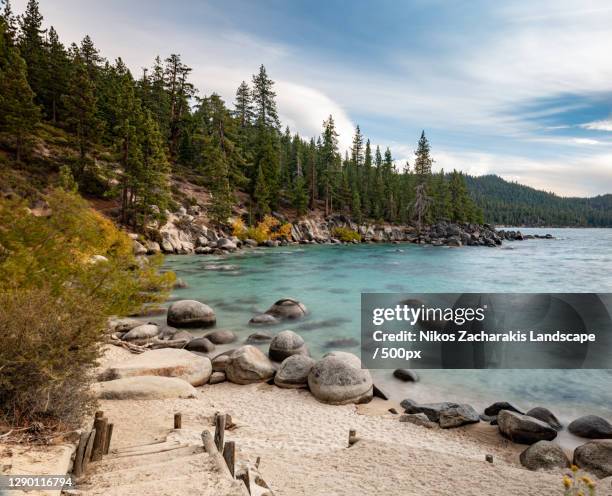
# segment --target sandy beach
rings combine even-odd
[[[174,412],[182,412],[182,435],[196,440],[203,429],[212,429],[215,412],[229,413],[237,427],[226,432],[226,440],[236,441],[237,460],[254,462],[261,456],[260,472],[275,494],[291,496],[334,495],[371,495],[400,496],[429,494],[444,495],[514,495],[518,494],[551,495],[563,494],[562,472],[532,472],[519,466],[518,455],[526,447],[511,443],[500,436],[496,427],[482,423],[450,430],[432,429],[398,421],[399,416],[386,411],[393,406],[402,411],[396,404],[376,398],[367,405],[330,406],[320,403],[306,390],[286,390],[267,384],[239,385],[227,383],[197,387],[197,397],[192,399],[141,400],[101,400],[100,407],[114,424],[113,449],[162,440],[171,432]],[[125,350],[111,347],[103,362],[114,362],[130,354]],[[210,490],[201,494],[220,496],[234,494],[235,489],[204,485]],[[170,478],[165,495],[190,493]],[[347,442],[349,429],[356,429],[360,441],[348,449]],[[126,494],[121,485],[98,494]],[[194,466],[195,475],[201,480],[202,467]],[[494,464],[484,461],[487,454],[493,455]],[[597,494],[610,494],[610,490],[600,487]],[[89,487],[88,493],[97,494],[96,487]]]

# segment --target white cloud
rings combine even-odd
[[[612,120],[598,120],[600,121],[595,121],[587,123],[582,124],[580,127],[591,130],[602,131],[607,131],[612,132]]]

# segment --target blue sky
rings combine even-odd
[[[90,34],[107,59],[122,56],[136,74],[158,54],[180,53],[193,70],[193,80],[202,95],[216,91],[231,104],[236,87],[263,63],[275,82],[281,119],[305,137],[318,134],[324,117],[333,113],[341,133],[341,146],[348,147],[356,123],[375,145],[390,146],[398,163],[411,161],[420,130],[424,128],[431,142],[437,168],[458,168],[474,174],[492,173],[559,194],[584,196],[612,192],[612,5],[611,1],[565,0],[518,0],[510,2],[437,0],[387,1],[291,0],[146,1],[40,0],[47,24],[53,24],[66,44]],[[14,9],[21,12],[27,0],[13,0]]]

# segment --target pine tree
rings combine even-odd
[[[4,0],[0,5],[4,3],[4,8],[0,16],[0,23],[4,23],[5,28],[6,43],[10,46],[14,46],[16,42],[17,36],[17,19],[13,13],[11,4],[9,0]]]
[[[325,216],[329,215],[333,209],[333,197],[335,194],[335,187],[337,164],[340,158],[338,154],[338,135],[335,128],[335,124],[332,115],[323,123],[324,131],[321,146],[322,175],[321,180],[324,192],[325,208]]]
[[[431,173],[431,168],[434,161],[430,155],[430,145],[423,130],[419,140],[417,149],[415,153],[416,157],[414,167],[415,172],[419,178],[421,182],[426,180]]]
[[[185,118],[189,113],[189,104],[190,100],[196,93],[192,83],[188,81],[189,76],[192,70],[191,68],[182,63],[180,55],[172,54],[166,59],[165,76],[166,90],[169,96],[169,142],[170,156],[175,160],[179,150],[179,145],[184,128]]]
[[[238,120],[240,129],[246,129],[252,124],[254,116],[251,93],[251,91],[248,85],[245,81],[242,81],[236,92],[234,107],[235,105],[234,115]]]
[[[253,75],[252,81],[253,87],[252,92],[252,96],[255,112],[255,123],[261,128],[268,128],[277,130],[280,126],[275,99],[276,94],[273,90],[274,82],[268,76],[265,67],[261,64],[258,74]]]
[[[445,175],[443,169],[437,175],[436,173],[431,183],[432,195],[432,209],[431,221],[436,222],[450,218],[450,213],[451,197]]]
[[[62,96],[66,93],[69,82],[70,63],[65,48],[61,43],[55,30],[52,25],[49,30],[47,48],[48,68],[47,77],[45,83],[47,87],[46,93],[49,99],[50,111],[49,117],[54,124],[58,121],[58,115],[61,111]]]
[[[16,48],[10,45],[3,18],[0,22],[0,130],[9,134],[15,141],[16,160],[20,162],[26,142],[40,119],[40,109],[33,101],[34,95],[27,81],[26,65]]]
[[[89,35],[86,35],[81,42],[79,49],[79,55],[87,68],[90,80],[94,82],[96,81],[99,75],[100,68],[104,61],[104,59],[100,56],[98,51]]]
[[[257,217],[261,218],[270,212],[270,195],[263,171],[262,162],[258,166],[255,182],[255,186],[253,194],[253,198],[256,204]]]
[[[40,14],[39,5],[37,0],[28,0],[25,12],[20,18],[20,33],[18,41],[18,45],[20,53],[26,64],[27,70],[27,78],[31,89],[34,93],[36,103],[45,104],[45,83],[48,71],[47,62],[45,51],[44,35],[46,31],[42,27],[43,16]]]
[[[75,133],[79,151],[79,158],[78,167],[75,173],[75,178],[82,183],[86,169],[89,154],[93,146],[98,140],[101,128],[100,122],[97,116],[97,101],[95,95],[95,87],[89,76],[87,67],[82,59],[78,56],[73,62],[73,71],[66,94],[63,99],[63,103],[66,109],[66,121],[71,131]]]
[[[300,216],[306,213],[308,205],[308,194],[305,183],[303,175],[299,174],[296,178],[293,184],[292,197],[292,202],[298,216]]]

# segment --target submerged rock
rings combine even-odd
[[[272,333],[268,331],[258,331],[249,335],[246,341],[247,344],[260,344],[271,341],[273,337]]]
[[[595,439],[607,439],[612,438],[612,425],[604,418],[594,415],[589,415],[578,418],[569,424],[568,429],[571,433],[581,437]]]
[[[110,380],[138,376],[154,376],[175,377],[186,381],[194,386],[200,386],[207,382],[212,372],[212,368],[210,359],[190,352],[183,349],[165,348],[161,349],[148,351],[124,361],[110,365],[101,375],[104,380]]]
[[[306,355],[296,354],[285,359],[281,364],[274,378],[275,385],[282,388],[304,388],[308,387],[308,376],[315,363],[313,359]]]
[[[249,384],[259,382],[264,382],[272,378],[275,373],[275,367],[267,356],[259,349],[251,345],[245,345],[230,354],[225,367],[225,372],[228,380],[237,384]]]
[[[304,317],[307,313],[306,307],[300,302],[296,300],[288,298],[284,298],[275,302],[265,313],[281,320],[295,320]]]
[[[531,470],[535,470],[542,469],[549,470],[557,468],[566,468],[570,466],[570,461],[561,447],[557,444],[550,441],[541,440],[525,449],[520,455],[520,461],[522,465]]]
[[[190,351],[194,351],[202,353],[209,353],[215,351],[215,346],[208,338],[204,337],[199,337],[201,338],[196,338],[191,340],[186,344],[185,349]]]
[[[270,343],[269,350],[269,358],[280,363],[287,357],[298,354],[305,355],[309,354],[308,349],[302,337],[290,330],[285,330],[274,336]]]
[[[557,436],[557,431],[546,423],[538,419],[507,410],[501,410],[498,414],[497,419],[500,432],[506,437],[515,442],[525,444],[532,444],[542,440],[550,441]]]
[[[192,300],[181,300],[173,303],[169,308],[167,315],[167,325],[175,327],[207,327],[216,323],[216,317],[214,311],[207,305],[198,301]]]
[[[204,337],[212,342],[212,343],[217,345],[228,344],[234,342],[238,339],[236,334],[230,330],[216,330],[206,333]]]
[[[405,382],[417,382],[419,379],[418,374],[414,371],[410,369],[397,369],[393,371],[393,376],[398,379]]]
[[[348,353],[336,352],[325,356],[314,365],[308,377],[308,385],[315,398],[324,403],[333,404],[364,403],[372,400],[373,390],[372,378],[368,370],[361,368],[360,360],[354,355]]]
[[[573,463],[583,469],[588,471],[600,478],[612,476],[612,440],[594,440],[577,447],[574,452]]]
[[[524,412],[523,412],[509,403],[504,401],[505,402],[496,402],[491,405],[484,410],[485,415],[492,416],[497,416],[500,411],[503,410],[512,411],[524,415]]]
[[[275,325],[280,324],[280,320],[273,316],[265,313],[256,315],[249,320],[249,324],[258,325]]]
[[[359,341],[353,338],[340,338],[336,339],[333,339],[326,342],[324,346],[327,348],[339,348],[354,347],[359,345]]]

